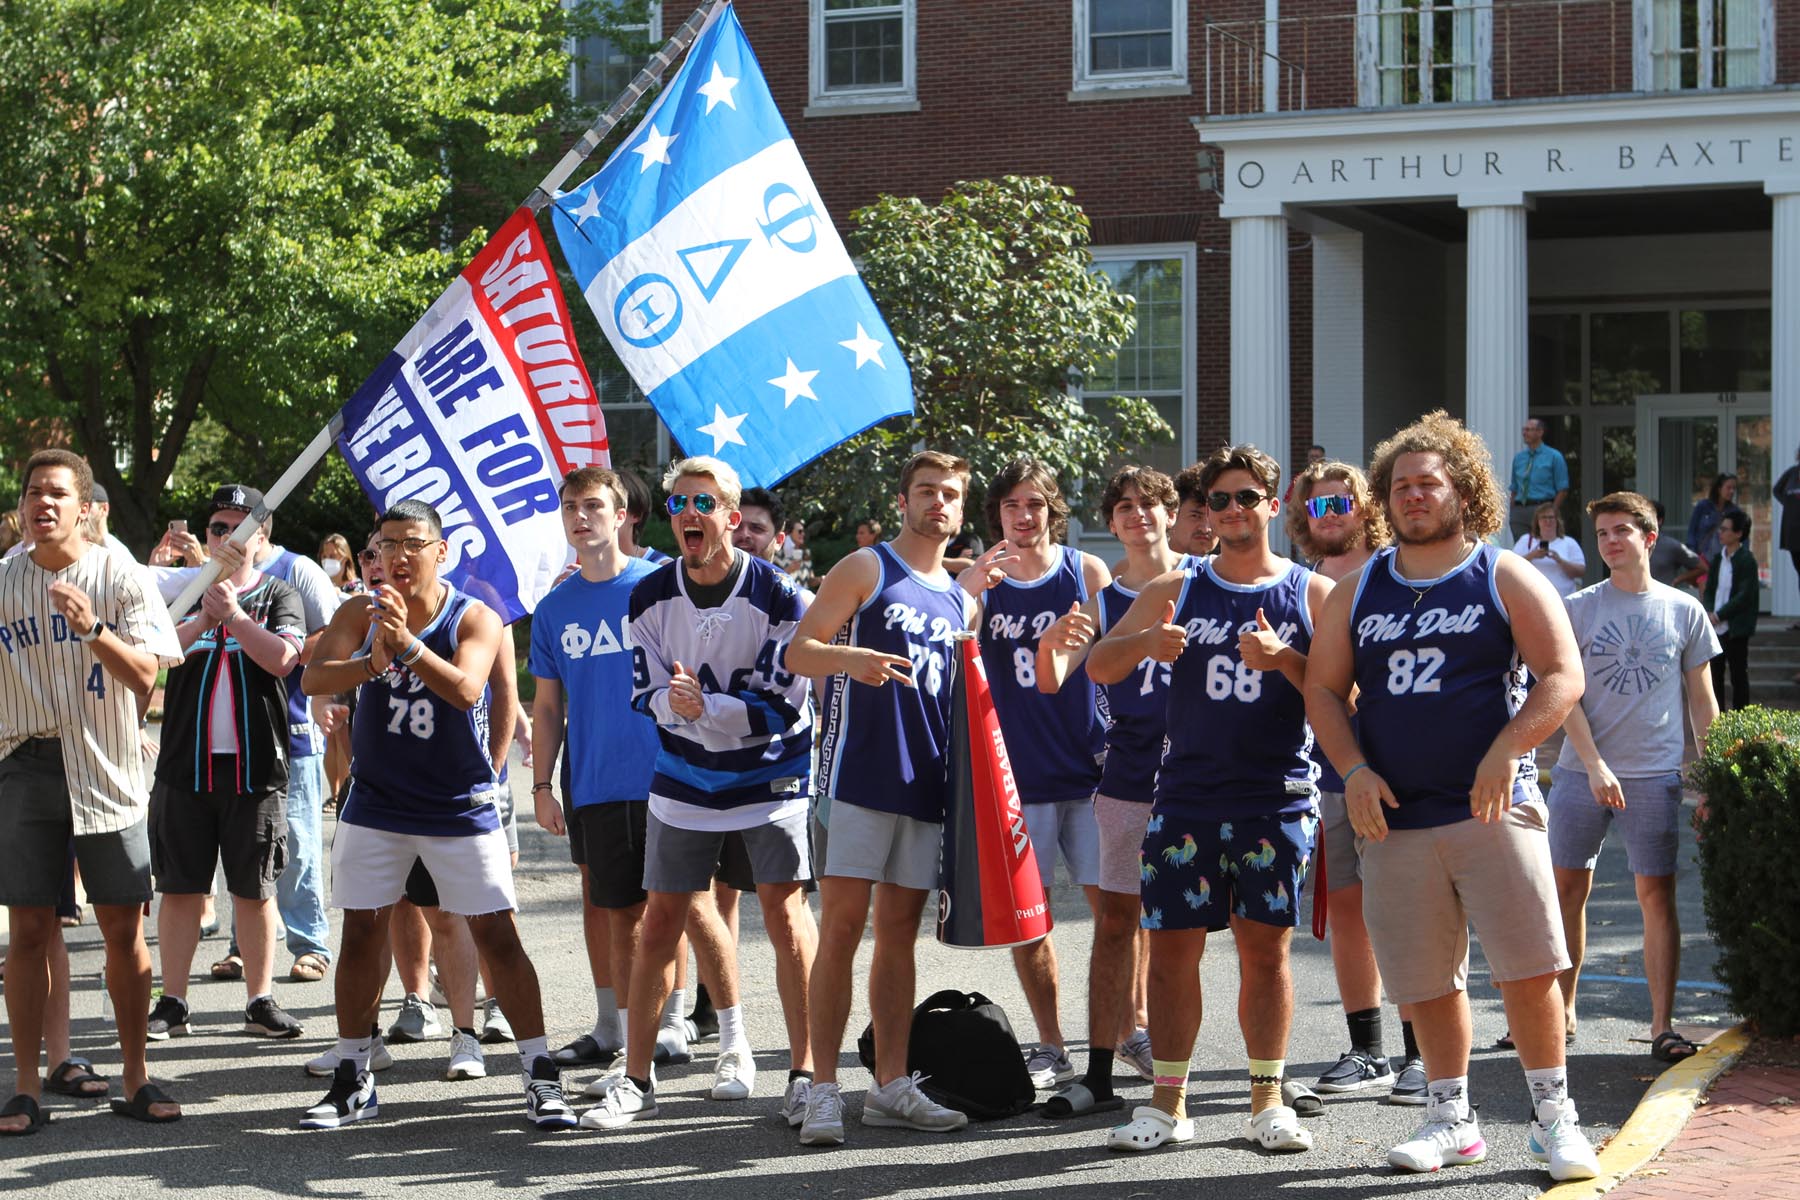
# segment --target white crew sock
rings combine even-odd
[[[723,1054],[732,1050],[748,1051],[750,1048],[744,1033],[742,1003],[716,1009],[719,1025],[719,1052]]]
[[[1467,1119],[1470,1115],[1467,1093],[1468,1089],[1468,1080],[1466,1076],[1429,1080],[1428,1093],[1433,1114],[1443,1120],[1453,1122]]]
[[[592,1032],[593,1038],[603,1046],[620,1045],[623,1040],[618,1017],[619,1009],[614,989],[610,987],[595,987],[597,1015]]]
[[[676,988],[672,990],[663,1008],[660,1023],[663,1028],[674,1027],[681,1028],[685,1033],[686,1008],[687,998],[685,989]]]
[[[616,1016],[619,1039],[619,1044],[623,1046],[627,1043],[629,1023],[629,1009],[621,1007],[616,1010]]]
[[[533,1064],[538,1057],[548,1057],[547,1036],[540,1035],[534,1038],[520,1038],[517,1042],[523,1074],[529,1080]]]
[[[1546,1101],[1559,1105],[1568,1098],[1566,1065],[1525,1071],[1535,1115],[1539,1105]]]
[[[340,1038],[337,1043],[337,1052],[341,1060],[353,1062],[359,1073],[368,1070],[372,1049],[373,1038]]]

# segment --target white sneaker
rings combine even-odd
[[[865,1100],[861,1120],[864,1125],[906,1128],[931,1132],[945,1132],[964,1129],[969,1121],[964,1113],[943,1106],[930,1099],[919,1087],[925,1076],[915,1071],[912,1075],[899,1077],[880,1087],[870,1090]]]
[[[1313,1143],[1311,1134],[1300,1126],[1297,1112],[1290,1107],[1279,1105],[1262,1110],[1245,1121],[1245,1134],[1249,1140],[1267,1150],[1285,1152],[1297,1152],[1311,1150]]]
[[[842,1096],[837,1083],[819,1083],[809,1087],[799,1134],[799,1141],[805,1145],[842,1145],[845,1140]]]
[[[747,1099],[754,1091],[756,1068],[753,1056],[749,1050],[733,1049],[720,1054],[716,1065],[714,1082],[709,1093],[712,1099],[726,1101]]]
[[[789,1081],[780,1110],[781,1117],[793,1128],[799,1128],[805,1118],[812,1081],[803,1075]]]
[[[323,1078],[331,1077],[342,1060],[334,1045],[318,1056],[306,1062],[304,1069],[308,1075]],[[380,1036],[373,1039],[368,1069],[372,1072],[379,1072],[392,1067],[395,1061]]]
[[[623,1077],[606,1094],[597,1105],[582,1115],[579,1123],[582,1128],[607,1130],[621,1128],[638,1119],[657,1116],[658,1110],[654,1095],[654,1085],[647,1091],[642,1091],[628,1078]]]
[[[602,1099],[625,1078],[626,1058],[620,1053],[606,1072],[588,1083],[584,1089],[584,1096],[591,1099]]]
[[[1573,1100],[1566,1098],[1560,1102],[1545,1100],[1538,1104],[1535,1118],[1530,1125],[1528,1148],[1533,1159],[1547,1164],[1550,1175],[1558,1181],[1595,1179],[1599,1173],[1597,1155],[1580,1128],[1578,1115]]]
[[[1466,1165],[1482,1161],[1488,1151],[1473,1113],[1460,1120],[1444,1119],[1439,1108],[1433,1105],[1427,1108],[1427,1118],[1409,1139],[1393,1147],[1388,1154],[1388,1162],[1397,1169],[1418,1172],[1435,1171],[1446,1165]]]
[[[454,1029],[451,1037],[449,1062],[445,1074],[445,1080],[464,1080],[485,1077],[486,1073],[482,1049],[478,1039],[459,1029]]]
[[[1026,1066],[1034,1087],[1040,1090],[1052,1089],[1075,1078],[1077,1073],[1065,1050],[1061,1047],[1045,1044],[1036,1045],[1027,1057]]]

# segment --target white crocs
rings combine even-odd
[[[1185,1142],[1191,1140],[1195,1133],[1193,1122],[1187,1118],[1178,1119],[1152,1106],[1139,1106],[1133,1110],[1131,1121],[1115,1127],[1108,1132],[1107,1148],[1118,1151],[1142,1152],[1155,1149],[1169,1142]]]
[[[1310,1150],[1313,1145],[1312,1134],[1301,1127],[1296,1111],[1290,1107],[1278,1105],[1263,1110],[1245,1121],[1245,1132],[1247,1139],[1266,1150],[1281,1152],[1298,1152]]]

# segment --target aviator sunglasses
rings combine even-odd
[[[1255,489],[1246,488],[1233,492],[1215,491],[1209,492],[1206,498],[1208,507],[1212,512],[1225,512],[1234,499],[1241,508],[1247,510],[1254,508],[1268,498],[1265,493]]]
[[[1306,510],[1311,518],[1322,518],[1331,512],[1347,517],[1354,509],[1354,499],[1348,495],[1310,496],[1306,502]]]
[[[691,497],[695,511],[700,515],[704,516],[712,514],[719,503],[716,497],[705,493],[698,493]],[[686,508],[690,498],[687,494],[669,494],[666,503],[667,511],[672,516],[678,515]]]

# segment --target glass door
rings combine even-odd
[[[1719,393],[1637,397],[1637,470],[1641,493],[1663,503],[1668,516],[1667,534],[1683,537],[1694,503],[1709,494],[1714,478],[1721,473],[1738,475],[1737,505],[1752,517],[1751,548],[1759,566],[1764,612],[1768,609],[1772,559],[1771,442],[1772,424],[1769,393]]]

